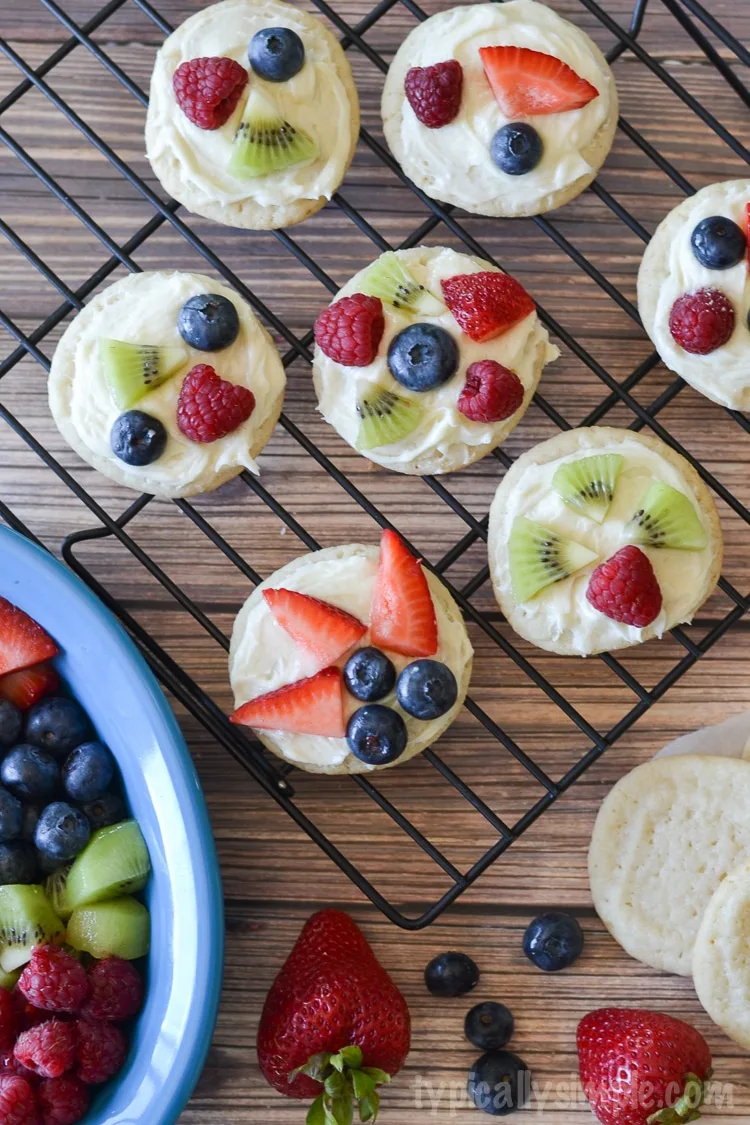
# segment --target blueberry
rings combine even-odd
[[[128,465],[139,467],[148,465],[159,459],[164,452],[167,442],[167,431],[160,420],[140,410],[130,410],[120,415],[113,424],[110,436],[111,447],[116,457]]]
[[[394,665],[383,652],[373,647],[366,647],[356,651],[349,659],[343,668],[343,676],[346,687],[353,696],[361,701],[370,702],[381,699],[391,691],[395,683],[396,673]]]
[[[37,849],[47,858],[51,860],[69,861],[75,858],[88,842],[91,832],[89,822],[83,812],[67,803],[58,801],[48,805],[41,813],[36,827],[34,841]]]
[[[77,746],[86,740],[90,733],[90,724],[86,713],[77,701],[64,697],[50,697],[35,705],[28,714],[25,733],[27,741],[44,749],[57,758],[64,758]]]
[[[41,874],[45,877],[57,871],[62,867],[66,866],[66,861],[58,859],[53,859],[39,851],[35,848],[36,863]]]
[[[740,227],[730,219],[714,215],[703,220],[696,225],[691,236],[691,245],[694,256],[700,264],[709,269],[720,270],[731,268],[743,260],[746,252],[746,236]]]
[[[21,834],[23,819],[23,808],[20,801],[6,789],[0,788],[0,841],[8,841],[14,839]]]
[[[346,737],[350,750],[356,757],[370,765],[383,765],[396,760],[403,752],[407,743],[407,731],[402,717],[394,710],[384,705],[375,703],[360,707],[351,717],[347,725]]]
[[[302,68],[305,58],[304,44],[298,34],[289,28],[281,27],[269,27],[258,31],[252,38],[248,52],[249,62],[254,72],[260,77],[269,81],[280,82],[289,80]]]
[[[453,337],[444,329],[436,325],[421,323],[415,323],[404,329],[393,338],[388,348],[388,366],[395,379],[403,386],[413,391],[425,392],[440,386],[449,380],[457,370],[459,359],[458,347]]]
[[[115,773],[115,764],[111,753],[103,744],[96,742],[87,742],[76,747],[65,761],[62,771],[63,786],[68,797],[74,801],[84,803],[93,801],[101,797],[112,781]]]
[[[511,1012],[505,1005],[495,1002],[488,1001],[475,1005],[465,1016],[465,1036],[472,1044],[483,1050],[497,1050],[505,1046],[513,1034],[514,1020]]]
[[[555,972],[566,968],[573,964],[582,953],[584,940],[580,926],[576,919],[564,913],[558,912],[549,912],[538,917],[532,921],[525,932],[523,940],[523,949],[526,956],[540,969],[546,972]]]
[[[27,842],[20,840],[14,840],[7,842],[0,843],[0,885],[11,884],[32,884],[37,882],[39,874],[34,848]]]
[[[93,830],[115,824],[124,819],[126,815],[126,809],[122,799],[117,793],[105,793],[98,799],[83,805],[83,810]]]
[[[531,1072],[525,1063],[516,1055],[507,1051],[489,1051],[475,1061],[469,1073],[468,1086],[468,1094],[474,1106],[493,1116],[505,1116],[526,1105],[529,1100],[531,1092]]]
[[[221,294],[199,294],[192,297],[183,305],[178,316],[178,329],[184,341],[190,346],[198,350],[212,352],[229,347],[235,340],[239,332],[240,324],[236,308],[231,300]]]
[[[475,962],[468,955],[450,950],[437,956],[426,967],[424,973],[425,985],[431,994],[438,997],[454,997],[466,994],[476,987],[480,976],[479,970]]]
[[[491,141],[490,154],[495,165],[504,173],[515,176],[527,174],[535,168],[542,156],[543,144],[538,132],[530,125],[522,122],[514,122],[504,126],[495,133]]]
[[[60,777],[59,767],[52,755],[37,746],[22,744],[10,751],[0,765],[0,782],[16,797],[26,801],[48,801],[55,793],[59,785]]]
[[[33,804],[23,804],[22,825],[20,835],[22,839],[33,842],[36,827],[39,817],[41,811],[39,807]]]
[[[398,678],[397,693],[398,702],[407,713],[418,719],[428,721],[446,714],[456,702],[458,689],[455,677],[450,669],[443,663],[430,659],[420,659],[406,666]]]
[[[13,703],[7,700],[0,700],[0,748],[6,748],[15,744],[20,737],[23,725],[22,713]]]

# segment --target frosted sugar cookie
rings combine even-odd
[[[692,963],[694,983],[700,1002],[714,1021],[727,1035],[745,1048],[750,1050],[750,864],[744,864],[728,874],[719,885],[705,910],[694,945]]]

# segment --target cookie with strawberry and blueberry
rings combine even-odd
[[[272,340],[249,306],[228,286],[208,276],[176,271],[155,271],[133,274],[100,291],[71,322],[55,350],[49,377],[49,399],[52,415],[63,437],[85,461],[121,485],[162,497],[182,497],[210,491],[246,469],[257,473],[256,458],[269,440],[281,410],[285,388],[285,371]]]
[[[519,282],[485,261],[446,247],[421,247],[387,252],[351,279],[316,320],[313,374],[320,412],[347,443],[372,461],[398,472],[412,474],[439,474],[463,468],[494,450],[523,418],[546,364],[559,356],[537,314],[532,298]]]
[[[697,391],[723,406],[746,411],[750,405],[750,179],[738,179],[708,185],[676,206],[661,222],[644,252],[638,276],[638,305],[643,324],[664,363]]]
[[[419,23],[402,43],[387,73],[381,108],[386,141],[405,172],[427,195],[473,213],[491,216],[528,216],[550,211],[573,199],[591,183],[611,148],[618,117],[618,99],[613,73],[597,45],[580,29],[537,0],[509,0],[505,3],[473,4],[444,10]]]
[[[710,492],[690,463],[658,439],[625,429],[592,427],[567,431],[532,448],[513,464],[498,488],[490,510],[488,536],[489,563],[495,596],[506,618],[518,634],[543,649],[562,654],[585,656],[638,644],[689,620],[711,594],[719,577],[723,550],[721,524]]]
[[[337,39],[319,19],[282,0],[224,0],[194,13],[166,39],[157,55],[152,77],[146,127],[146,149],[153,169],[166,191],[193,212],[229,226],[253,229],[275,229],[296,224],[323,207],[340,186],[354,153],[359,133],[359,102],[348,60]]]

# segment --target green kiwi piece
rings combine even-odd
[[[640,506],[626,526],[625,533],[631,543],[658,548],[668,547],[685,550],[702,550],[707,545],[708,539],[692,501],[683,493],[662,482],[656,482],[651,485],[642,499]]]
[[[99,960],[109,956],[117,956],[127,960],[133,960],[147,955],[150,943],[150,917],[147,908],[135,899],[127,896],[75,909],[68,923],[67,940],[74,948],[87,953]]]
[[[49,875],[45,881],[44,890],[55,912],[61,919],[66,920],[72,912],[67,896],[67,878],[72,865],[66,865]]]
[[[408,315],[438,316],[445,312],[445,305],[427,289],[413,278],[395,252],[387,251],[366,270],[359,283],[359,291],[366,295],[377,297]]]
[[[417,428],[423,416],[423,410],[415,401],[403,397],[380,385],[372,385],[357,403],[357,412],[361,420],[356,443],[358,449],[367,450],[391,444],[400,440]]]
[[[57,941],[63,937],[65,927],[54,911],[50,902],[41,886],[8,884],[0,887],[0,968],[8,975],[30,960],[32,947],[43,943]]]
[[[1,988],[11,992],[20,977],[22,970],[21,966],[15,970],[7,974],[4,970],[0,969],[0,988]]]
[[[68,909],[72,912],[78,907],[136,892],[144,887],[151,870],[148,850],[136,820],[128,820],[101,829],[93,833],[89,842],[73,863],[68,873],[65,891]]]
[[[152,390],[166,382],[186,362],[186,353],[181,347],[165,347],[143,344],[135,344],[102,337],[99,346],[104,375],[118,410],[127,410]]]
[[[253,89],[248,98],[242,118],[234,138],[228,171],[238,178],[257,178],[313,159],[318,155],[319,147],[314,139],[285,120],[272,100],[258,89]]]
[[[546,587],[567,577],[596,559],[597,555],[580,544],[562,537],[558,533],[524,517],[519,517],[514,523],[508,543],[508,548],[513,594],[516,602],[522,603],[530,600]]]
[[[613,498],[617,479],[624,460],[623,456],[618,454],[598,454],[564,463],[557,468],[552,479],[552,484],[567,506],[581,514],[601,523],[607,513]]]

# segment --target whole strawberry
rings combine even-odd
[[[604,1125],[645,1125],[650,1122],[660,1125],[680,1125],[699,1118],[707,1080],[711,1074],[711,1053],[703,1037],[688,1024],[661,1013],[629,1009],[606,1008],[591,1012],[580,1021],[577,1034],[580,1075],[584,1091],[595,1114]]]
[[[268,993],[260,1022],[257,1044],[260,1067],[268,1083],[288,1097],[317,1099],[316,1110],[326,1122],[351,1122],[352,1098],[358,1100],[361,1121],[375,1121],[379,1102],[376,1086],[389,1080],[402,1068],[410,1047],[410,1017],[406,1001],[376,957],[355,922],[344,913],[330,908],[311,916]]]

